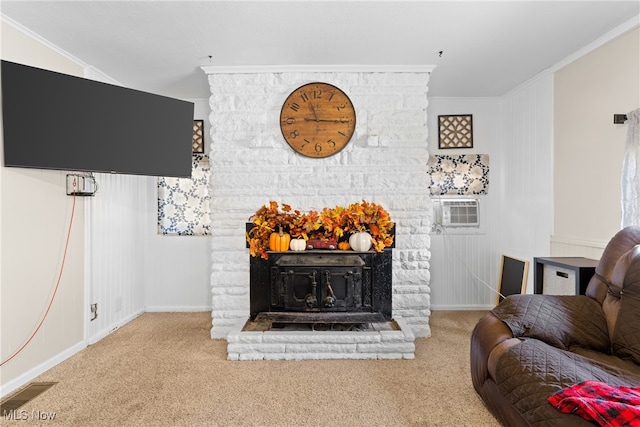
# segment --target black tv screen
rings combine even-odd
[[[4,166],[17,167],[175,177],[191,177],[193,118],[193,103],[1,60],[2,111],[4,140]]]

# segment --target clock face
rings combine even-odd
[[[345,147],[350,140],[355,130],[356,119],[355,110],[348,96],[338,88],[330,84],[317,82],[304,85],[293,91],[287,98],[282,107],[280,117],[280,127],[284,138],[293,149],[299,153],[308,157],[319,158],[327,157],[337,153]]]

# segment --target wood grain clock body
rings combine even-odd
[[[335,154],[342,150],[348,143],[353,135],[356,123],[355,109],[348,96],[341,89],[326,83],[317,82],[303,85],[292,92],[283,103],[280,116],[280,127],[284,138],[295,151],[303,155],[314,158],[324,158]]]

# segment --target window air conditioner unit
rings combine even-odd
[[[439,214],[436,218],[440,219],[440,224],[445,227],[479,227],[480,223],[479,212],[479,199],[472,199],[460,198],[458,199],[448,198],[446,199],[440,199]]]

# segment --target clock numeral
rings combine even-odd
[[[322,151],[322,147],[320,143],[316,143],[314,148],[315,148],[316,153],[320,153]]]
[[[285,122],[287,125],[291,125],[295,124],[296,121],[294,117],[288,117]]]
[[[340,123],[349,123],[351,120],[348,118],[341,118],[340,121]]]
[[[298,112],[299,108],[300,110],[300,105],[294,102],[290,104],[290,108],[295,112]]]
[[[310,141],[306,139],[304,139],[304,143],[302,143],[300,147],[301,149],[305,147],[306,145],[310,143]]]
[[[346,134],[341,131],[338,131],[338,132],[341,136],[346,137]]]
[[[339,112],[342,109],[346,108],[346,104],[344,103],[341,104],[336,106],[336,108]]]
[[[322,97],[322,90],[317,89],[313,91],[313,95],[314,99],[321,99]]]
[[[302,93],[300,96],[303,102],[308,102],[309,100],[309,98],[307,94],[306,93]]]
[[[336,143],[331,139],[330,139],[326,142],[331,145],[331,148],[335,149]]]
[[[294,139],[298,137],[299,136],[299,132],[298,130],[295,130],[291,131],[289,135],[290,135],[290,138]]]
[[[331,101],[336,92],[335,91],[331,91],[328,100]]]

